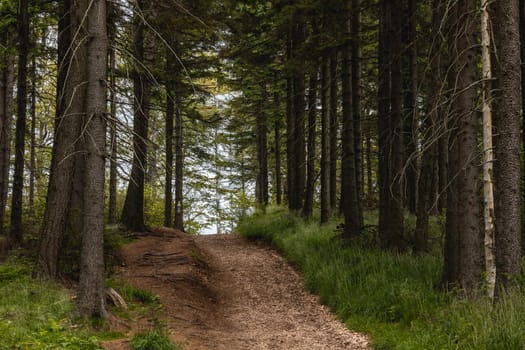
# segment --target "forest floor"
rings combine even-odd
[[[184,350],[298,349],[368,349],[368,342],[365,336],[350,331],[330,313],[327,308],[319,304],[318,298],[306,292],[302,278],[277,252],[266,244],[247,241],[237,235],[211,235],[194,237],[172,229],[160,228],[123,248],[124,265],[116,272],[116,277],[135,287],[152,292],[159,296],[162,308],[154,320],[151,315],[127,324],[129,336],[135,332],[153,330],[154,325],[160,322],[165,328],[173,341],[182,346]],[[121,339],[105,343],[105,348],[113,350],[129,349],[129,340]]]

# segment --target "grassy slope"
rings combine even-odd
[[[525,296],[517,290],[506,297],[493,309],[485,300],[472,301],[468,302],[452,295],[439,292],[435,287],[439,280],[442,264],[440,254],[429,254],[418,257],[389,253],[374,249],[355,246],[344,248],[336,238],[336,222],[321,227],[315,222],[306,222],[288,214],[285,210],[272,208],[265,214],[257,214],[240,222],[237,230],[243,235],[251,239],[262,239],[272,242],[303,273],[307,287],[312,291],[320,295],[322,302],[328,305],[350,328],[370,334],[373,346],[378,349],[525,349]]]
[[[96,338],[90,335],[85,328],[72,324],[69,320],[72,308],[71,296],[69,292],[55,284],[38,282],[31,279],[29,265],[18,260],[9,260],[0,266],[0,349],[63,349],[80,350],[99,349]]]

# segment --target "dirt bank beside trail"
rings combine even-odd
[[[301,277],[272,249],[263,244],[248,242],[236,235],[217,235],[192,237],[171,229],[158,229],[154,236],[147,236],[125,247],[123,254],[126,264],[117,274],[133,286],[151,291],[159,296],[164,307],[162,317],[174,340],[182,345],[184,350],[210,349],[220,350],[275,349],[317,349],[321,350],[356,349],[368,349],[366,336],[349,331],[323,306],[319,305],[317,298],[305,291]],[[126,341],[116,341],[106,344],[107,349],[126,349]]]

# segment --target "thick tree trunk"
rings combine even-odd
[[[82,234],[82,245],[80,275],[75,312],[78,316],[103,318],[107,316],[105,305],[104,266],[104,184],[105,180],[106,120],[105,116],[106,104],[106,93],[105,84],[107,64],[106,5],[106,0],[92,0],[89,10],[87,30],[89,35],[87,65],[84,69],[88,71],[88,79],[86,99],[86,112],[84,116],[84,126],[85,134],[82,141],[86,155],[86,162],[84,198],[84,214]]]
[[[312,215],[314,197],[316,173],[315,169],[316,151],[316,136],[317,100],[318,72],[316,70],[310,73],[308,95],[308,124],[307,131],[308,129],[307,152],[307,178],[304,203],[303,208],[303,216],[310,218]]]
[[[125,200],[121,218],[121,222],[127,230],[138,232],[142,232],[147,231],[144,220],[144,195],[145,175],[147,163],[147,151],[148,125],[151,91],[150,83],[141,64],[144,64],[144,43],[145,25],[143,21],[143,2],[139,1],[135,10],[134,56],[137,61],[133,78],[134,94],[133,158],[132,167]]]
[[[13,179],[11,215],[11,228],[10,235],[12,240],[17,244],[21,244],[23,239],[22,213],[23,209],[24,170],[25,142],[27,111],[27,75],[29,48],[29,31],[28,0],[20,0],[19,6],[18,23],[18,45],[19,45],[17,85],[17,112],[15,142],[15,159]]]
[[[491,4],[493,13],[493,33],[498,60],[494,64],[495,91],[494,96],[495,131],[497,136],[495,140],[495,184],[496,250],[496,266],[497,270],[496,287],[497,292],[509,286],[511,280],[520,275],[521,261],[521,226],[520,203],[520,122],[519,118],[520,110],[520,64],[519,9],[517,1],[498,1]]]
[[[358,188],[355,147],[355,139],[352,100],[351,53],[351,46],[348,44],[343,47],[342,58],[342,74],[341,78],[342,84],[342,117],[343,121],[342,140],[342,162],[341,160],[343,196],[342,201],[343,212],[345,220],[343,235],[347,239],[353,236],[360,234],[361,226],[360,213],[358,201],[359,192]],[[346,0],[345,34],[349,35],[351,31],[351,16],[350,12],[351,6],[351,0]]]
[[[5,213],[8,197],[9,177],[11,146],[11,132],[13,108],[14,64],[14,55],[7,50],[0,49],[0,117],[0,234],[4,234],[4,229]],[[12,28],[11,28],[0,34],[0,45],[6,48],[10,48],[14,44],[11,38],[14,37]]]
[[[44,218],[41,230],[39,249],[33,273],[34,278],[47,279],[57,278],[59,252],[64,234],[69,207],[74,169],[76,145],[80,134],[81,126],[81,116],[84,111],[85,73],[82,68],[86,65],[85,58],[87,57],[86,46],[81,44],[86,40],[84,36],[78,35],[74,36],[86,11],[78,1],[72,0],[64,3],[61,9],[61,16],[59,20],[58,54],[57,106],[55,124],[55,136]],[[68,50],[69,46],[76,47],[76,50]]]
[[[380,120],[388,118],[387,122],[380,122],[380,138],[387,137],[382,142],[381,158],[380,163],[382,180],[379,184],[383,187],[379,196],[383,198],[380,207],[379,234],[382,246],[389,249],[403,250],[407,247],[403,235],[403,195],[401,178],[404,158],[404,141],[402,133],[403,127],[402,104],[403,99],[401,65],[401,58],[399,54],[402,45],[401,36],[402,19],[403,15],[400,7],[391,0],[385,0],[382,5],[381,18],[385,23],[380,27],[387,32],[387,38],[382,37],[383,45],[388,45],[388,59],[390,63],[390,92],[389,90],[390,112],[389,116],[382,110],[380,114]],[[381,80],[386,72],[383,67],[380,71]],[[380,95],[380,104],[384,102],[385,97]],[[381,87],[380,93],[387,92]],[[380,49],[380,55],[384,51]]]
[[[331,176],[330,158],[331,154],[330,149],[331,143],[330,134],[331,130],[330,126],[331,118],[330,119],[331,114],[329,108],[330,97],[329,82],[330,77],[329,72],[328,61],[326,57],[323,57],[321,67],[321,137],[321,167],[320,209],[321,215],[320,219],[321,223],[327,223],[332,213],[331,188],[330,184]]]
[[[478,81],[477,70],[478,54],[477,50],[478,28],[476,24],[476,0],[462,1],[456,5],[457,17],[457,23],[456,30],[453,35],[454,40],[448,44],[455,46],[451,50],[456,50],[454,76],[456,91],[452,102],[453,113],[451,127],[456,131],[452,133],[450,142],[451,157],[455,158],[450,164],[450,174],[451,183],[448,196],[457,196],[447,212],[454,208],[456,213],[447,218],[447,234],[451,238],[449,244],[457,244],[457,247],[447,246],[453,250],[445,253],[445,259],[449,258],[451,253],[458,255],[449,262],[445,261],[444,278],[445,284],[452,284],[462,288],[469,295],[474,295],[479,290],[482,269],[481,242],[481,234],[479,218],[480,210],[479,177],[477,131],[478,122],[476,81]],[[448,266],[452,262],[459,265],[451,270],[458,274],[452,279],[446,279]]]

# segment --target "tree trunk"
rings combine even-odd
[[[294,94],[293,73],[289,72],[286,81],[286,156],[287,160],[286,185],[285,192],[288,203],[288,207],[290,211],[297,210],[296,205],[297,206],[295,197],[296,179],[297,163],[298,161],[295,157],[295,150],[296,146],[295,139],[295,133],[296,125],[294,113]],[[286,46],[287,61],[291,61],[293,58],[293,47],[292,43],[293,31],[293,23],[288,30],[288,36]]]
[[[476,0],[470,0],[457,3],[455,7],[457,25],[452,34],[453,41],[448,44],[453,46],[452,50],[455,64],[454,77],[456,91],[452,101],[452,118],[450,127],[456,131],[451,134],[450,147],[451,157],[456,158],[450,161],[450,169],[449,178],[451,182],[449,189],[448,197],[456,196],[450,206],[447,205],[447,213],[455,209],[456,213],[451,216],[447,215],[447,235],[450,235],[449,244],[458,246],[447,246],[453,251],[445,253],[445,259],[451,258],[450,254],[458,254],[449,261],[445,260],[444,279],[445,284],[451,284],[462,288],[468,296],[475,295],[479,288],[481,280],[481,233],[479,220],[480,210],[479,178],[477,134],[478,119],[476,111],[477,97],[476,84],[478,80],[477,71],[478,54],[477,49],[478,29],[476,23]],[[458,265],[450,270],[458,276],[447,280],[448,266],[451,262]]]
[[[351,0],[351,27],[352,47],[351,68],[352,90],[352,112],[354,135],[354,143],[356,170],[358,209],[358,219],[361,227],[364,227],[363,206],[364,180],[364,171],[362,143],[361,110],[361,41],[360,37],[361,27],[361,0]]]
[[[316,69],[315,71],[310,73],[308,95],[308,130],[307,153],[307,178],[304,203],[303,208],[303,216],[309,219],[312,215],[314,197],[316,173],[315,161],[316,159],[316,135],[317,101],[317,97],[318,73]]]
[[[342,84],[342,117],[343,121],[342,140],[342,159],[341,163],[342,173],[342,196],[343,212],[345,220],[343,236],[347,239],[360,234],[361,230],[360,209],[359,211],[358,196],[359,194],[357,176],[358,172],[356,166],[354,122],[353,117],[352,98],[353,94],[352,89],[351,64],[351,47],[349,42],[342,49],[342,74],[341,78]],[[344,30],[346,35],[351,34],[351,0],[346,1]]]
[[[87,44],[88,50],[87,65],[84,69],[88,71],[88,79],[86,99],[86,111],[83,122],[85,133],[82,141],[86,155],[86,159],[84,199],[84,214],[82,234],[82,245],[80,275],[75,312],[77,316],[103,318],[107,316],[105,305],[104,266],[104,210],[106,130],[105,112],[106,108],[106,93],[105,84],[107,64],[106,5],[106,0],[92,0],[89,10],[87,29],[90,39]]]
[[[31,115],[30,138],[30,164],[29,195],[29,214],[32,221],[34,218],[34,203],[35,191],[36,157],[36,103],[37,99],[36,76],[36,60],[34,54],[32,58],[31,74],[32,78],[31,87],[31,110],[30,115]]]
[[[175,94],[175,203],[174,226],[177,229],[184,231],[184,211],[183,204],[184,162],[183,123],[181,94],[179,85],[177,83]]]
[[[14,55],[7,50],[0,48],[0,143],[0,235],[5,234],[4,230],[5,212],[8,198],[11,140],[11,132],[13,108],[14,62]],[[10,48],[14,43],[11,41],[14,36],[12,28],[8,28],[5,32],[0,33],[0,47]]]
[[[323,56],[321,67],[321,135],[321,172],[320,207],[321,214],[320,219],[321,223],[327,223],[331,215],[332,210],[331,191],[330,180],[331,182],[330,151],[331,141],[330,137],[331,127],[330,98],[329,81],[330,77],[329,72],[328,59]]]
[[[414,238],[414,250],[417,252],[425,252],[428,248],[429,226],[429,217],[432,207],[434,206],[432,201],[436,183],[438,179],[435,169],[439,148],[439,144],[434,141],[439,131],[438,124],[441,112],[440,106],[442,102],[441,93],[442,89],[441,72],[441,57],[442,43],[440,30],[443,14],[441,0],[433,0],[432,32],[434,33],[433,44],[430,51],[431,74],[430,81],[432,94],[429,103],[429,111],[428,115],[422,122],[422,136],[421,175],[418,181],[416,216],[417,217]]]
[[[488,8],[488,0],[481,0],[481,6],[482,62],[483,84],[482,94],[483,112],[483,171],[484,215],[485,233],[484,231],[485,254],[485,265],[486,273],[487,293],[491,301],[494,297],[494,292],[496,276],[496,263],[494,241],[495,224],[494,211],[493,170],[494,155],[493,157],[492,130],[491,89],[492,70],[491,65],[491,49],[490,28]]]
[[[291,210],[298,211],[302,208],[304,197],[306,174],[305,134],[305,74],[302,66],[303,62],[296,49],[294,54],[297,66],[293,81],[294,91],[294,116],[295,120],[294,141],[295,145],[294,150],[294,156],[296,160],[295,182],[294,195],[294,202]],[[302,47],[304,40],[304,21],[301,14],[298,14],[294,34],[294,40],[293,44],[295,49]]]
[[[277,205],[281,205],[282,199],[282,186],[281,163],[281,121],[279,115],[275,116],[274,129],[274,133],[275,171],[275,199]],[[280,111],[279,104],[279,94],[276,89],[274,93],[274,103],[276,107],[276,111]]]
[[[11,239],[17,244],[21,244],[23,239],[23,232],[22,219],[23,209],[24,169],[25,143],[27,103],[27,72],[29,49],[29,29],[28,0],[20,0],[19,6],[18,23],[18,43],[19,47],[17,85],[17,112],[15,142],[15,159],[13,179],[11,215]]]
[[[338,100],[338,90],[337,81],[338,83],[337,71],[338,53],[334,52],[327,63],[329,66],[329,71],[327,77],[327,84],[326,89],[329,89],[329,118],[330,122],[329,127],[330,127],[329,134],[330,138],[329,143],[329,192],[330,192],[329,197],[331,212],[335,211],[337,206],[337,170],[338,148],[338,118],[337,114]]]
[[[261,83],[260,90],[260,100],[258,103],[258,108],[256,112],[256,146],[257,150],[258,172],[257,176],[258,196],[257,201],[260,206],[264,208],[268,203],[268,172],[267,137],[267,118],[264,110],[267,92],[266,91],[266,83]]]
[[[34,278],[47,279],[57,278],[59,252],[64,234],[66,219],[68,214],[75,160],[75,152],[81,128],[81,116],[84,110],[85,74],[82,68],[86,65],[85,59],[87,55],[86,48],[83,44],[85,37],[81,35],[73,35],[77,30],[86,11],[78,1],[72,0],[64,3],[60,13],[59,24],[58,50],[59,54],[57,89],[57,103],[55,123],[55,135],[44,218],[41,230],[39,248],[33,274]],[[76,50],[67,50],[71,45]]]
[[[519,0],[520,12],[520,40],[521,48],[520,52],[521,58],[521,92],[522,114],[522,130],[525,130],[525,0]],[[522,251],[525,251],[525,247],[523,245],[525,242],[525,233],[522,233]],[[525,176],[522,184],[523,192],[522,197],[525,197]],[[522,134],[522,145],[525,145],[525,131]],[[522,166],[524,167],[523,172],[525,175],[525,161]]]
[[[382,110],[379,119],[389,118],[388,122],[381,122],[379,130],[383,131],[378,137],[387,137],[382,142],[382,157],[380,164],[383,179],[380,183],[383,187],[380,194],[380,201],[383,196],[383,202],[380,206],[379,234],[382,246],[389,249],[403,250],[407,247],[403,235],[403,197],[401,176],[403,167],[404,153],[404,141],[402,133],[403,127],[402,104],[403,99],[401,65],[401,58],[399,54],[402,44],[401,36],[402,20],[403,14],[400,7],[391,0],[384,0],[382,5],[381,18],[385,23],[382,27],[387,33],[387,37],[383,39],[383,45],[388,45],[388,59],[390,63],[390,116]],[[386,71],[383,67],[380,71],[381,80]],[[385,97],[380,95],[380,103],[384,102]],[[387,92],[382,88],[381,93]]]
[[[412,213],[416,213],[417,193],[417,159],[416,146],[418,142],[415,130],[418,118],[416,101],[417,95],[417,63],[416,26],[417,6],[415,0],[408,0],[407,17],[407,21],[404,26],[404,45],[405,49],[404,56],[405,71],[404,80],[404,125],[406,164],[405,179],[405,195],[407,208]]]
[[[150,83],[142,65],[145,61],[144,47],[145,25],[143,17],[143,1],[139,1],[135,10],[134,56],[137,62],[133,76],[134,96],[133,156],[132,167],[129,182],[121,218],[121,222],[126,229],[137,232],[143,232],[147,230],[144,221],[144,195],[145,175],[147,163],[147,149],[148,125],[151,91]]]
[[[166,108],[165,131],[166,158],[165,161],[165,184],[164,207],[164,226],[169,227],[173,224],[173,193],[172,189],[173,181],[173,163],[174,159],[173,150],[174,131],[175,97],[175,91],[173,79],[175,74],[174,69],[174,58],[171,50],[175,49],[172,42],[170,46],[166,51],[167,59],[166,71],[167,71],[169,77],[166,86]]]
[[[496,228],[496,266],[497,270],[496,285],[496,293],[509,286],[512,279],[520,275],[521,261],[521,227],[520,204],[520,124],[519,116],[520,112],[520,77],[519,12],[518,1],[499,1],[491,4],[493,13],[492,22],[493,33],[498,60],[494,63],[495,90],[494,97],[495,131],[497,136],[495,140],[495,206]]]
[[[115,224],[118,222],[117,213],[117,178],[118,174],[117,165],[117,111],[116,109],[117,105],[116,96],[116,74],[115,49],[112,47],[109,48],[109,82],[110,118],[109,122],[110,144],[110,165],[109,188],[109,197],[108,220],[108,224]],[[111,43],[114,39],[114,34],[110,34],[110,39]],[[107,6],[112,6],[110,2]]]

